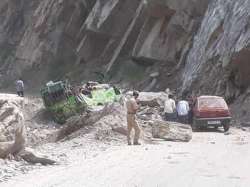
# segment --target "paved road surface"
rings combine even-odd
[[[7,183],[0,185],[2,187],[107,187],[188,187],[250,187],[250,154],[249,133],[235,129],[234,128],[229,136],[218,132],[203,132],[195,133],[192,141],[188,143],[182,143],[166,142],[156,145],[128,146],[114,147],[90,159],[84,159],[83,155],[77,155],[83,157],[82,161],[68,166],[57,166],[40,170],[33,171],[27,175],[18,176]]]

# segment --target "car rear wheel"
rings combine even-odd
[[[229,130],[230,126],[229,124],[224,124],[223,127],[225,132],[227,132]]]

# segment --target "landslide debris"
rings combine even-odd
[[[0,158],[4,159],[8,157],[20,157],[29,162],[34,163],[40,163],[45,165],[48,164],[54,164],[55,161],[38,157],[35,156],[35,154],[28,150],[26,150],[26,132],[25,121],[23,113],[24,105],[24,99],[15,95],[7,94],[0,94],[0,98],[1,108],[0,107],[1,114],[0,133],[2,137],[0,143]]]
[[[51,122],[52,120],[44,109],[40,99],[30,98],[21,98],[14,95],[1,95],[0,98],[4,101],[2,106],[0,112],[5,113],[6,109],[13,108],[9,114],[3,121],[11,123],[0,124],[7,126],[6,132],[0,131],[7,136],[2,136],[0,144],[0,156],[7,159],[0,159],[1,164],[0,173],[0,180],[7,180],[11,177],[20,173],[24,173],[32,169],[42,167],[36,163],[39,163],[43,165],[54,164],[56,159],[58,164],[63,165],[75,162],[83,157],[80,156],[88,157],[108,148],[115,145],[126,145],[127,126],[126,121],[126,109],[125,105],[127,97],[131,97],[125,94],[125,96],[121,97],[120,101],[102,106],[96,106],[81,115],[72,117],[63,125],[58,125]],[[187,126],[184,127],[175,123],[168,122],[164,122],[162,116],[162,102],[157,102],[164,100],[165,93],[142,93],[145,97],[141,97],[140,101],[142,102],[138,116],[138,121],[142,129],[141,137],[141,141],[146,144],[151,143],[157,143],[160,139],[174,141],[189,141],[192,136]],[[162,128],[158,128],[160,123]],[[33,149],[28,148],[30,145]],[[28,138],[25,134],[29,134]],[[31,165],[27,163],[36,164]],[[24,118],[30,118],[27,120]]]

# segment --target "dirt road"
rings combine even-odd
[[[219,186],[236,187],[246,187],[250,186],[250,177],[249,173],[250,157],[250,133],[237,129],[232,129],[231,134],[227,135],[219,132],[201,132],[195,133],[192,141],[188,143],[160,142],[156,145],[130,146],[119,146],[113,147],[91,158],[86,158],[82,155],[77,155],[82,158],[78,162],[65,166],[61,165],[34,171],[26,175],[19,176],[6,183],[2,183],[0,187],[18,187],[22,186],[29,187],[67,187],[71,186],[78,187],[121,187],[164,187],[168,186],[175,187],[215,187]]]

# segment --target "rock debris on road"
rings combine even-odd
[[[230,135],[226,136],[222,133],[218,132],[198,132],[193,134],[193,138],[190,143],[166,142],[161,142],[155,145],[131,146],[118,146],[107,149],[105,152],[100,151],[92,157],[85,159],[84,157],[76,163],[72,163],[66,166],[56,166],[33,171],[26,175],[17,176],[11,181],[1,184],[1,187],[17,187],[21,186],[30,187],[66,187],[71,186],[78,187],[87,186],[85,187],[114,186],[118,187],[121,186],[132,187],[136,186],[151,187],[164,187],[168,186],[175,187],[201,187],[199,186],[208,187],[222,186],[233,187],[248,187],[250,183],[250,176],[248,170],[250,159],[250,154],[249,133],[238,129],[232,129]]]

